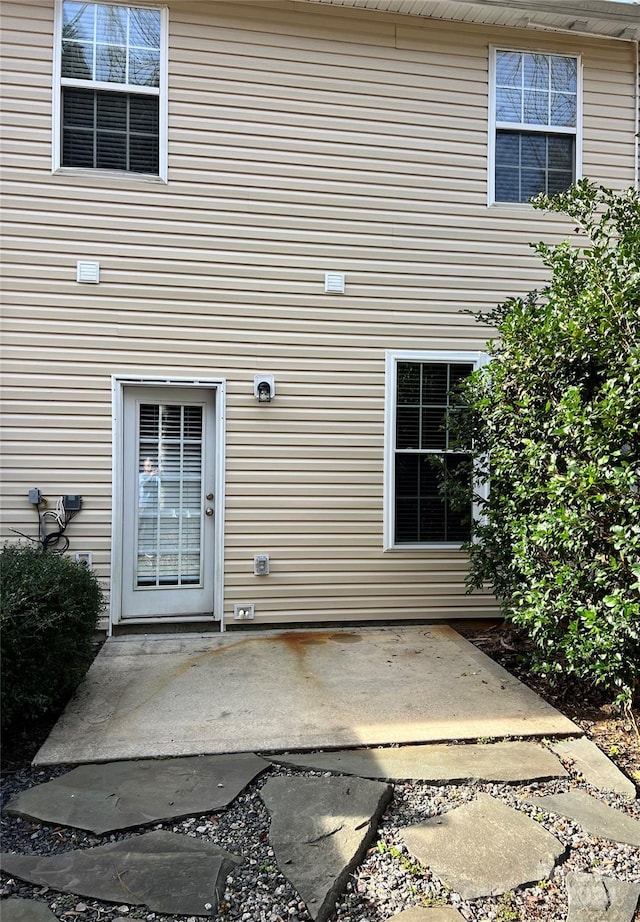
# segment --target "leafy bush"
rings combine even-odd
[[[480,478],[490,479],[490,492],[470,546],[470,588],[491,585],[507,616],[536,642],[538,669],[549,676],[585,679],[617,692],[619,701],[629,701],[640,682],[640,199],[636,190],[615,193],[584,180],[552,199],[540,196],[534,206],[570,216],[587,245],[539,243],[533,247],[551,272],[550,286],[524,297],[515,297],[479,319],[499,330],[499,338],[489,343],[489,364],[472,375],[466,393]]]
[[[0,631],[2,726],[6,727],[18,720],[33,719],[62,704],[83,677],[94,655],[93,639],[103,602],[101,590],[94,574],[84,566],[64,556],[17,544],[5,546],[0,553]]]

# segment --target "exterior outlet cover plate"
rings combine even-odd
[[[269,563],[270,563],[268,555],[255,555],[254,558],[254,575],[269,575]]]
[[[75,553],[75,561],[83,564],[89,569],[91,569],[93,564],[93,557],[92,552],[86,551],[79,551]]]
[[[234,605],[234,620],[253,620],[255,616],[255,607],[253,603],[239,603]]]

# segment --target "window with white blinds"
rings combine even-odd
[[[492,55],[493,168],[491,173],[492,189],[491,201],[499,202],[526,203],[540,191],[551,195],[567,189],[580,174],[580,76],[579,59],[575,56],[495,49]]]
[[[163,171],[162,166],[163,46],[164,15],[160,9],[113,4],[62,0],[60,7],[60,85],[59,166],[117,171],[159,176]]]
[[[461,405],[460,384],[479,364],[480,356],[476,353],[412,353],[400,352],[387,355],[387,404],[386,425],[385,516],[386,546],[391,548],[454,545],[458,546],[470,538],[473,510],[471,501],[462,509],[460,505],[460,487],[469,488],[472,468],[471,452],[455,440],[453,433],[453,420]]]

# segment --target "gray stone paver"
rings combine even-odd
[[[569,908],[567,922],[632,922],[640,896],[640,884],[626,882],[593,874],[573,871],[566,875],[566,880]]]
[[[240,754],[179,758],[168,760],[151,759],[83,765],[58,778],[20,793],[7,805],[7,813],[48,823],[64,825],[88,830],[97,834],[222,810],[257,776],[270,764],[252,753]]]
[[[387,922],[464,922],[463,916],[453,907],[416,907],[404,911],[390,918]]]
[[[232,869],[242,863],[241,859],[207,841],[159,830],[107,845],[73,851],[47,857],[3,853],[0,857],[0,868],[7,873],[36,884],[90,898],[146,906],[152,912],[187,915],[215,915],[219,895],[223,890],[225,878]]]
[[[558,757],[574,761],[576,770],[589,782],[629,797],[627,781],[604,755],[600,761],[583,739],[551,744],[554,753],[532,742],[509,742],[480,745],[424,745],[311,753],[287,753],[265,760],[253,754],[131,761],[80,766],[55,780],[23,792],[11,801],[6,812],[49,823],[62,824],[99,833],[221,810],[272,762],[340,774],[325,778],[278,777],[269,779],[261,792],[271,815],[270,842],[280,869],[303,898],[313,919],[326,922],[350,875],[375,837],[377,823],[391,797],[391,786],[367,778],[450,784],[481,781],[514,783],[567,776]],[[48,857],[1,855],[1,870],[32,883],[91,898],[147,906],[151,912],[214,916],[226,876],[243,860],[204,840],[157,830],[107,845]],[[465,899],[499,894],[547,878],[566,849],[556,838],[522,812],[509,807],[487,794],[479,794],[475,801],[403,830],[402,835],[411,853]],[[632,922],[640,894],[640,885],[577,871],[566,875],[569,912],[566,922]],[[581,790],[529,799],[528,803],[577,821],[590,835],[640,847],[640,822]],[[42,901],[11,899],[2,902],[2,922],[53,922],[56,918]],[[462,916],[453,906],[415,907],[393,916],[387,922],[461,922]]]
[[[447,784],[480,781],[513,783],[564,777],[568,775],[558,757],[542,746],[531,742],[500,742],[492,744],[445,745],[436,744],[355,750],[343,750],[313,753],[287,753],[270,758],[276,763],[384,780],[420,780],[429,783]]]
[[[590,740],[585,737],[575,739],[563,740],[551,743],[551,748],[560,758],[571,761],[573,770],[582,775],[587,782],[600,791],[615,793],[630,800],[634,800],[636,796],[636,788],[633,782],[623,774],[611,760]]]
[[[379,782],[362,779],[337,777],[325,778],[278,777],[267,780],[261,795],[271,815],[269,840],[280,870],[299,893],[313,919],[322,922],[331,914],[352,870],[356,867],[375,835],[377,823],[392,795],[392,787]]]
[[[466,899],[499,894],[549,877],[557,861],[565,853],[565,848],[559,840],[523,813],[507,806],[487,794],[479,794],[475,801],[415,825],[404,828],[402,835],[409,851],[423,864],[429,867],[446,884]]]
[[[630,845],[640,846],[640,822],[613,808],[583,791],[571,791],[567,793],[530,798],[530,802],[546,811],[560,814],[576,821],[591,835]]]
[[[1,910],[2,922],[58,922],[57,918],[51,911],[46,904],[35,900],[14,898],[5,900],[0,904]]]

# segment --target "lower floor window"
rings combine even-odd
[[[159,171],[159,100],[157,96],[68,87],[63,87],[62,96],[63,107],[62,130],[62,166],[125,171],[157,175]]]
[[[400,352],[387,354],[387,407],[386,546],[391,547],[429,545],[459,545],[471,537],[472,501],[461,503],[461,497],[469,490],[472,466],[470,452],[454,439],[452,422],[460,407],[459,385],[473,370],[479,360],[478,353],[417,353]]]
[[[456,487],[468,484],[469,457],[465,455],[441,454],[418,455],[398,453],[396,457],[395,478],[395,543],[462,543],[470,538],[471,509],[460,510],[454,498]]]

